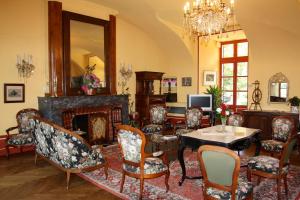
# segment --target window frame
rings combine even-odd
[[[219,50],[220,65],[219,68],[219,87],[222,88],[222,100],[224,91],[233,92],[233,104],[228,106],[235,112],[239,112],[248,108],[248,101],[249,97],[248,92],[248,84],[249,78],[248,80],[249,74],[249,43],[247,39],[240,39],[242,40],[237,40],[222,42],[221,43]],[[234,52],[233,57],[229,57],[225,58],[222,57],[222,45],[233,44],[234,48],[233,47]],[[248,55],[246,56],[242,56],[238,57],[238,51],[237,53],[238,47],[238,43],[242,43],[244,42],[248,42]],[[238,76],[237,73],[237,69],[238,63],[244,63],[242,62],[247,62],[247,76]],[[233,76],[223,76],[223,72],[222,67],[223,64],[227,64],[232,62],[233,66]],[[238,92],[247,92],[247,105],[237,105],[237,96]],[[240,77],[247,77],[247,90],[237,90],[237,78],[239,78]],[[231,90],[224,90],[223,92],[222,82],[223,84],[223,78],[230,78],[232,77],[233,79],[233,89]]]

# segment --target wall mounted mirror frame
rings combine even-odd
[[[268,92],[269,93],[268,100],[269,103],[286,103],[288,99],[289,89],[289,81],[285,75],[283,73],[279,72],[274,75],[269,79]]]
[[[89,55],[94,56],[92,55],[99,54],[99,60],[103,62],[104,66],[95,66],[96,70],[94,71],[100,71],[98,68],[102,67],[102,77],[96,74],[98,78],[100,78],[101,83],[101,87],[97,90],[97,94],[109,94],[110,88],[110,84],[106,84],[107,80],[109,80],[110,75],[109,50],[110,47],[108,42],[109,34],[109,21],[104,20],[83,15],[66,11],[63,11],[62,18],[63,16],[63,64],[64,68],[63,72],[64,78],[64,90],[67,96],[75,95],[79,95],[83,94],[83,93],[80,87],[81,85],[81,79],[85,72],[85,67],[89,65],[89,66],[93,65],[89,62],[85,62],[83,58]],[[77,62],[76,57],[80,57],[77,60],[81,60],[81,63]],[[87,38],[87,36],[94,37],[92,38]],[[76,49],[79,52],[74,53]],[[77,76],[74,74],[77,70]],[[78,56],[74,56],[75,53]],[[78,68],[75,71],[74,68]]]
[[[82,95],[83,93],[78,90],[74,90],[74,91],[70,89],[70,77],[68,77],[69,72],[67,68],[68,68],[68,61],[66,61],[67,54],[65,53],[66,43],[62,41],[65,38],[63,29],[66,30],[65,23],[66,23],[63,19],[62,3],[57,1],[48,1],[48,30],[49,52],[49,94],[44,95],[57,96]],[[105,83],[106,81],[105,88],[98,90],[98,94],[112,95],[116,95],[116,17],[112,15],[109,15],[109,21],[93,18],[101,21],[99,27],[104,27],[105,31],[105,50]],[[94,23],[90,21],[89,22],[90,17],[86,16],[85,17],[89,18],[85,23],[94,24]],[[72,13],[76,15],[81,15],[76,13]]]

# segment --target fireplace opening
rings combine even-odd
[[[82,115],[77,115],[73,118],[72,123],[73,131],[74,131],[85,139],[88,139],[88,115],[86,114]]]

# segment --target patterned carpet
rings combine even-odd
[[[109,162],[108,180],[105,180],[104,171],[102,169],[91,172],[79,174],[79,176],[99,187],[104,189],[123,199],[138,199],[139,191],[139,180],[134,179],[126,176],[123,193],[119,193],[121,176],[121,155],[117,146],[112,146],[107,148],[106,154]],[[164,177],[154,179],[146,180],[143,195],[143,199],[168,199],[172,200],[191,199],[203,199],[201,185],[202,187],[202,180],[186,180],[182,186],[177,186],[181,176],[181,169],[178,161],[175,161],[170,164],[170,176],[169,181],[170,189],[168,193],[165,192]],[[284,188],[281,189],[282,193],[281,195],[282,199],[287,199],[291,200],[300,199],[300,167],[291,166],[289,175],[288,176],[289,196],[286,198],[284,191]],[[273,200],[277,199],[276,184],[275,180],[262,179],[260,184],[254,188],[254,199]],[[194,176],[199,176],[200,172],[198,163],[196,159],[196,153],[186,150],[185,153],[185,160],[187,171],[187,175]],[[245,168],[241,168],[241,175],[246,177]],[[247,161],[242,158],[242,163]],[[254,180],[253,180],[254,184],[258,183]]]

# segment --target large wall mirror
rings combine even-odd
[[[63,62],[64,68],[63,72],[64,76],[64,88],[66,95],[80,95],[84,92],[81,89],[83,75],[89,71],[92,67],[93,70],[89,72],[94,74],[100,81],[99,87],[95,90],[97,94],[108,94],[110,85],[107,82],[110,75],[110,66],[108,57],[109,53],[108,37],[109,31],[109,21],[104,20],[69,12],[63,11]]]
[[[283,73],[279,72],[271,77],[269,81],[269,103],[286,103],[288,99],[289,82],[287,78]]]

